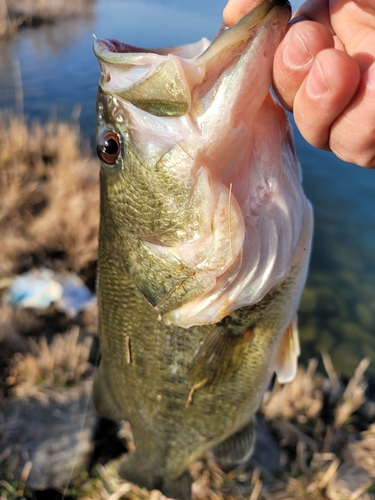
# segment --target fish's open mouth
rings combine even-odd
[[[193,58],[202,54],[209,45],[208,39],[203,39],[205,43],[199,42],[182,46],[163,48],[142,48],[125,43],[115,39],[96,39],[94,46],[94,53],[98,58],[108,62],[121,62],[121,58],[114,59],[108,54],[132,54],[137,53],[165,55],[173,54],[180,57],[189,58]],[[267,0],[259,4],[247,17],[246,26],[242,32],[238,31],[238,35],[245,38],[243,31],[253,28],[265,19],[267,14],[275,7],[290,8],[290,4],[288,0]],[[218,36],[228,27],[223,24]],[[251,21],[249,18],[251,15]]]
[[[104,92],[113,93],[150,113],[162,116],[179,116],[188,112],[192,103],[190,95],[197,86],[204,84],[208,73],[221,74],[225,65],[233,65],[233,59],[257,40],[259,31],[273,19],[274,29],[279,29],[280,18],[290,17],[290,6],[288,0],[265,0],[248,14],[234,27],[221,31],[212,44],[205,38],[195,43],[175,47],[152,49],[139,48],[113,39],[96,39],[93,49],[101,68],[101,87]],[[159,99],[162,104],[158,105],[153,91],[150,99],[145,96],[144,87],[155,90],[159,95]],[[167,74],[168,82],[164,80]]]
[[[164,314],[164,319],[183,327],[216,322],[237,308],[257,302],[287,275],[296,257],[296,247],[305,245],[306,235],[301,228],[311,217],[301,186],[300,172],[290,136],[290,128],[284,113],[269,94],[273,54],[285,33],[290,14],[290,4],[283,0],[265,0],[235,26],[224,31],[211,44],[206,40],[176,48],[145,51],[114,40],[97,40],[94,47],[102,72],[98,104],[107,114],[99,113],[99,131],[110,122],[112,127],[125,130],[140,167],[148,169],[149,189],[155,191],[159,173],[166,169],[168,180],[163,199],[168,215],[176,211],[176,220],[158,230],[137,232],[145,253],[160,261],[179,262],[192,271],[162,297],[157,291],[148,293],[147,299]],[[184,303],[182,289],[193,290]],[[173,304],[173,297],[178,295],[179,299]],[[181,194],[186,192],[186,198],[182,201]],[[144,271],[138,266],[138,276]],[[175,185],[177,194],[171,189]]]

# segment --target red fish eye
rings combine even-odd
[[[99,137],[97,141],[97,154],[100,160],[104,162],[109,165],[115,165],[121,152],[121,146],[120,139],[117,133],[111,130],[107,130],[102,133]]]

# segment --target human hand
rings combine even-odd
[[[332,151],[341,159],[366,167],[375,168],[375,6],[374,0],[307,0],[296,12],[287,34],[275,53],[273,72],[273,87],[281,102],[288,110],[293,111],[296,124],[304,138],[315,147]],[[261,0],[229,0],[222,15],[227,25],[235,24],[241,17],[257,4]]]

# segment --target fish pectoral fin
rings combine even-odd
[[[238,370],[242,362],[245,350],[246,344],[252,338],[252,330],[247,330],[240,334],[234,334],[222,326],[216,326],[209,332],[195,357],[192,362],[189,372],[189,380],[195,385],[205,382],[205,385],[218,385],[232,377]]]
[[[287,328],[282,339],[276,359],[275,370],[278,382],[282,384],[290,382],[293,380],[297,372],[298,360],[300,353],[300,345],[297,324],[297,314],[295,316],[290,324]]]

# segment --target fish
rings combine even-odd
[[[289,118],[270,92],[274,52],[285,35],[291,12],[288,0],[264,0],[232,27],[222,30],[211,44],[206,38],[192,44],[164,49],[142,49],[111,39],[96,39],[93,48],[101,69],[97,102],[97,152],[100,162],[100,223],[97,291],[98,295],[101,359],[94,381],[93,398],[99,413],[108,418],[131,423],[136,451],[124,456],[118,474],[147,489],[158,489],[169,497],[184,500],[191,499],[190,464],[209,452],[222,464],[237,464],[247,460],[255,447],[255,415],[274,373],[282,384],[294,378],[300,352],[296,315],[307,274],[313,227],[312,208],[304,193]]]

